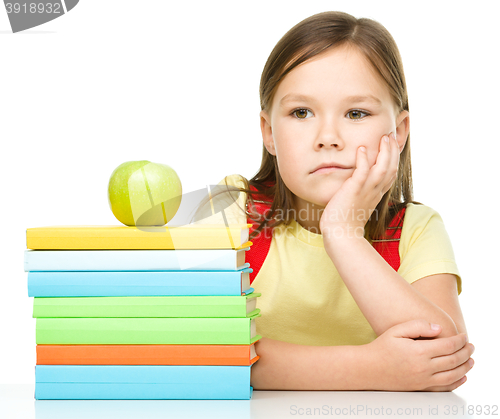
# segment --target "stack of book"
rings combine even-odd
[[[251,366],[259,359],[253,344],[262,337],[256,333],[255,318],[261,315],[255,301],[260,295],[250,287],[249,273],[253,271],[245,261],[245,254],[252,242],[248,241],[250,224],[224,226],[195,224],[178,227],[67,226],[27,229],[27,249],[25,253],[25,270],[28,274],[28,295],[34,298],[33,316],[36,320],[37,364],[35,368],[35,399],[250,399],[253,390],[250,384]]]

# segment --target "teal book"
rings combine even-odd
[[[77,271],[73,272],[55,271],[28,271],[28,296],[33,297],[102,297],[141,296],[240,296],[251,291],[249,274],[254,271],[248,267],[238,271],[122,271],[118,272],[104,271]]]

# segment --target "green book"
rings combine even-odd
[[[195,318],[208,317],[213,318],[224,317],[251,317],[261,311],[256,306],[257,298],[262,294],[253,292],[249,294],[240,296],[155,296],[139,297],[135,296],[115,297],[34,297],[33,318],[73,318],[77,317],[92,318],[130,317],[137,318],[169,318],[174,317]]]
[[[247,318],[36,318],[36,344],[222,344],[249,345],[261,338],[256,332],[255,319],[262,315],[259,313]]]

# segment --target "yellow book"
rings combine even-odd
[[[143,227],[115,226],[59,226],[32,228],[26,229],[27,248],[35,250],[48,249],[56,250],[85,249],[115,250],[120,249],[132,250],[159,249],[168,249],[172,250],[185,249],[241,249],[249,246],[253,243],[248,241],[250,224],[231,224],[227,226],[218,224],[190,224],[179,226]]]

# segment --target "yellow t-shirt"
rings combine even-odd
[[[261,317],[256,319],[257,333],[268,338],[304,345],[330,346],[366,344],[374,340],[377,336],[356,303],[324,248],[322,234],[311,233],[294,220],[289,226],[281,225],[275,228],[269,252],[257,276],[251,286],[262,295],[257,300],[257,307],[261,309]],[[452,246],[441,217],[435,210],[425,205],[408,204],[405,215],[399,246],[401,264],[398,273],[410,284],[419,279],[434,274],[449,273],[457,276],[457,292],[461,294],[461,279],[455,260]],[[245,205],[246,193],[241,193],[237,200],[224,211],[232,222],[246,223]],[[228,185],[244,187],[240,174],[226,177]],[[205,219],[201,222],[224,222],[220,213]],[[224,179],[218,184],[225,184]]]

